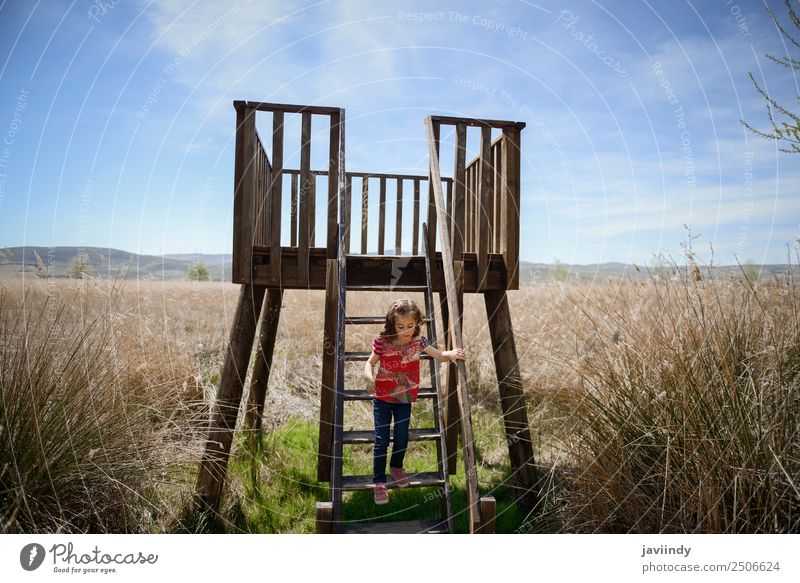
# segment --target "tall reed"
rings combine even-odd
[[[800,322],[797,293],[790,265],[785,278],[762,284],[747,281],[683,278],[659,283],[654,281],[620,290],[613,300],[574,295],[575,304],[584,313],[587,324],[582,334],[586,351],[570,359],[575,386],[562,389],[556,401],[567,422],[560,440],[575,467],[563,530],[596,532],[800,532]]]

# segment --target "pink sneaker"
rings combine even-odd
[[[397,486],[402,488],[409,486],[409,480],[407,475],[403,468],[394,468],[390,467],[389,472]]]
[[[376,483],[374,487],[374,502],[376,505],[380,505],[388,503],[389,499],[388,494],[385,483]]]

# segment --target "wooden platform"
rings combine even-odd
[[[394,291],[408,291],[408,287],[418,287],[420,292],[425,289],[425,260],[423,255],[355,255],[347,255],[347,288],[355,291],[366,286],[383,290],[389,286]],[[309,255],[309,275],[307,284],[303,284],[298,274],[298,247],[281,247],[280,278],[272,277],[269,249],[253,247],[252,284],[285,289],[325,289],[326,267],[326,248],[311,248]],[[508,283],[502,254],[490,254],[485,285],[480,291],[491,290],[506,290]],[[464,293],[479,292],[477,254],[464,252]],[[436,261],[438,269],[432,270],[432,284],[434,293],[446,291],[443,273],[441,253],[436,252]]]

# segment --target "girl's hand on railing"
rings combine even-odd
[[[457,360],[466,360],[466,356],[465,352],[463,348],[455,348],[455,349],[447,351],[443,353],[447,358],[449,360],[453,362]]]

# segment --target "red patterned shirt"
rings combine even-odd
[[[374,339],[372,348],[375,353],[380,356],[379,367],[375,382],[376,388],[375,396],[380,400],[397,403],[412,403],[416,401],[419,387],[420,377],[419,363],[421,353],[429,344],[425,336],[419,336],[402,346],[397,345],[380,336]]]

